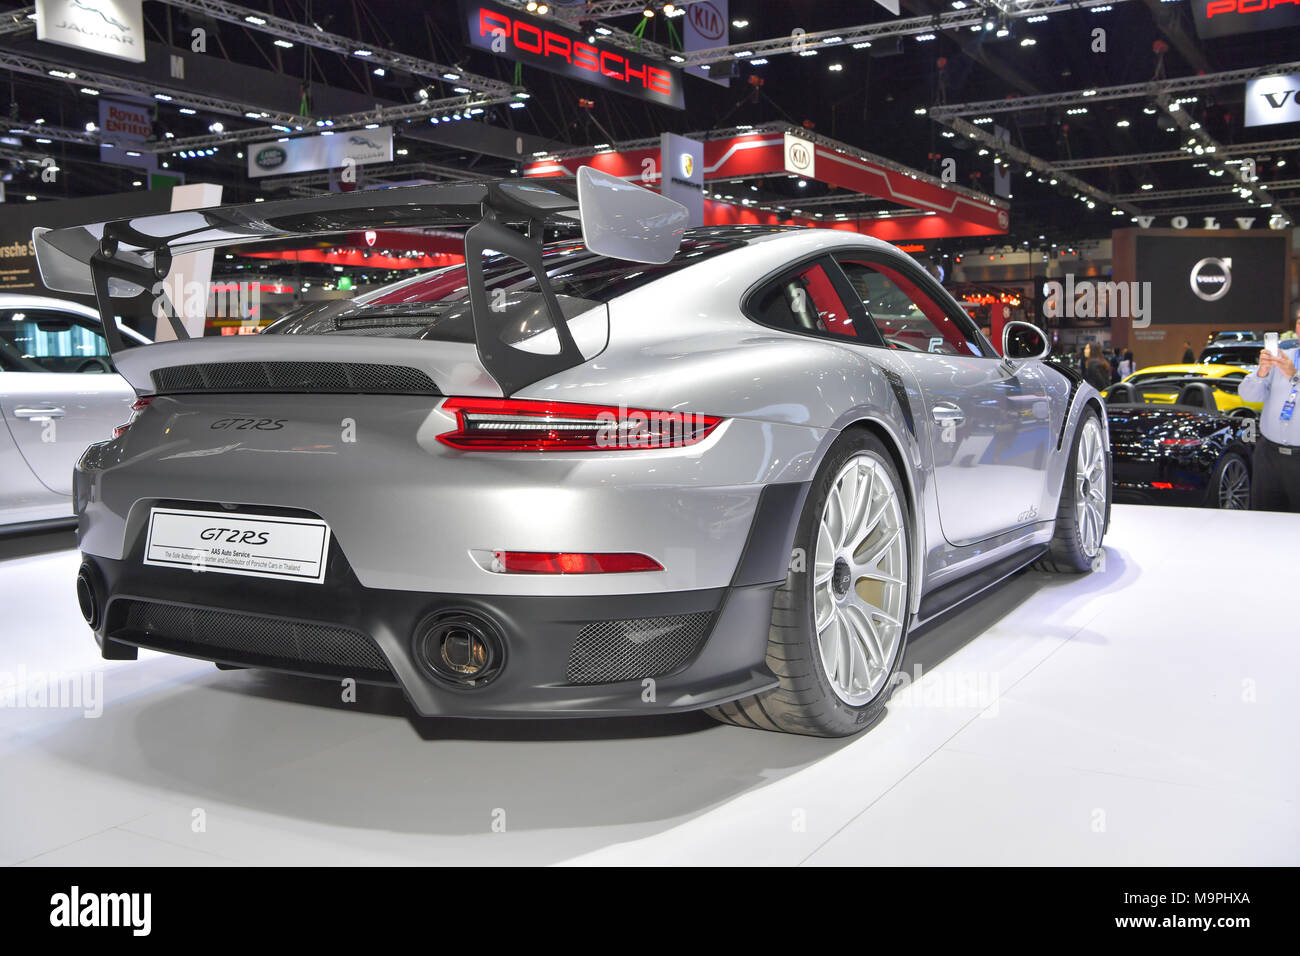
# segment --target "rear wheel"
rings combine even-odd
[[[903,653],[909,616],[909,564],[911,541],[906,498],[893,461],[880,440],[863,430],[843,435],[824,461],[811,488],[796,532],[796,552],[785,584],[775,592],[767,661],[779,680],[778,688],[708,710],[715,719],[740,726],[820,736],[846,736],[868,728],[883,712]]]
[[[1212,507],[1230,510],[1248,510],[1250,506],[1251,478],[1248,466],[1244,458],[1235,452],[1230,452],[1222,457],[1217,464],[1209,483],[1207,504]]]
[[[1110,489],[1110,462],[1100,421],[1094,409],[1088,407],[1082,414],[1073,439],[1056,518],[1056,529],[1047,554],[1034,563],[1037,569],[1057,572],[1080,572],[1092,570],[1094,560],[1101,554]]]

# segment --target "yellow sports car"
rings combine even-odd
[[[1218,409],[1229,414],[1242,415],[1252,413],[1257,417],[1262,409],[1262,403],[1246,402],[1237,395],[1237,384],[1251,371],[1237,366],[1217,364],[1171,364],[1141,369],[1124,378],[1121,382],[1137,386],[1165,379],[1202,378],[1218,380],[1211,384]],[[1144,402],[1156,404],[1174,404],[1179,396],[1176,389],[1168,392],[1156,391],[1143,391],[1142,396]],[[1220,382],[1224,387],[1217,387]]]

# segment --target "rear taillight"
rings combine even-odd
[[[448,398],[442,408],[457,415],[458,428],[438,436],[439,441],[456,449],[480,451],[608,451],[685,447],[704,439],[723,419],[689,412],[630,409],[625,407],[516,399]]]
[[[622,573],[652,571],[663,571],[662,565],[646,555],[637,553],[578,553],[495,551],[492,558],[491,570],[498,573],[529,574],[571,574]]]
[[[1201,439],[1193,438],[1168,438],[1160,440],[1160,445],[1168,447],[1194,447],[1199,446],[1203,443]]]
[[[138,414],[149,406],[152,400],[153,396],[148,396],[135,399],[130,407],[131,417],[127,422],[114,427],[113,432],[113,438],[115,439],[120,437],[127,432],[138,416]]]

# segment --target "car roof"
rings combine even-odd
[[[20,293],[0,293],[0,308],[10,309],[19,308],[42,309],[57,309],[74,313],[97,323],[101,322],[99,312],[94,308],[75,301],[48,296],[32,295]],[[129,327],[119,319],[118,326],[126,335],[140,344],[153,344],[151,339]]]

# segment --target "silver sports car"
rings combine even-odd
[[[467,263],[289,315],[258,336],[171,342],[123,352],[117,364],[141,398],[127,431],[86,451],[74,477],[83,561],[77,583],[80,606],[106,658],[132,658],[142,646],[220,663],[398,685],[419,714],[502,717],[638,714],[699,709],[738,725],[816,735],[851,735],[882,714],[910,630],[1031,563],[1066,573],[1091,569],[1110,515],[1107,423],[1097,391],[1041,360],[1049,343],[1033,325],[1008,324],[1001,356],[928,272],[890,244],[833,229],[684,228],[685,209],[641,187],[583,168],[576,180],[419,186],[206,210],[37,233],[38,256],[47,285],[96,294],[103,310],[167,272],[172,255],[226,244],[372,228],[464,224]],[[542,245],[543,225],[581,226],[581,238]]]
[[[114,370],[97,311],[74,302],[36,295],[0,293],[0,534],[70,524],[75,521],[72,492],[73,468],[87,446],[112,437],[114,428],[127,420],[137,394]],[[120,325],[124,344],[143,345],[150,340]]]

